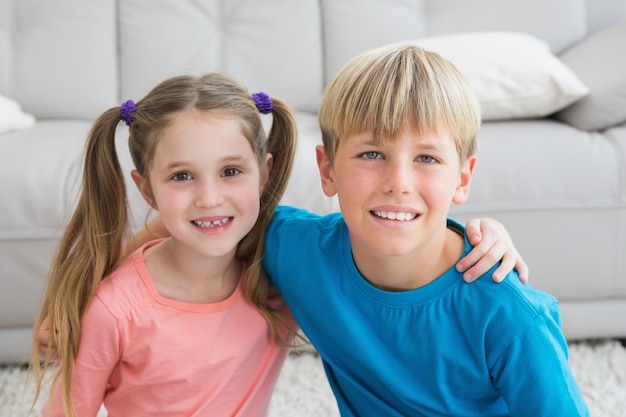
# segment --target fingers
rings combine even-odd
[[[529,268],[515,248],[511,246],[507,246],[504,242],[500,241],[490,244],[485,240],[471,250],[467,256],[460,260],[457,264],[457,271],[464,272],[463,279],[467,282],[471,282],[489,271],[495,264],[500,263],[493,273],[491,278],[496,282],[500,282],[514,269],[518,274],[521,282],[527,283],[529,278]]]
[[[518,274],[521,281],[526,284],[529,280],[529,270],[528,266],[524,261],[520,255],[515,250],[516,256],[517,261],[516,259],[515,267],[514,267]]]
[[[36,338],[39,354],[42,359],[54,360],[58,360],[58,353],[55,346],[51,345],[51,339],[49,318],[47,316],[43,321],[37,333]]]
[[[481,223],[482,223],[481,219],[472,219],[467,222],[466,227],[466,234],[470,243],[474,246],[478,245],[482,239]]]
[[[472,219],[466,223],[466,232],[469,242],[474,248],[462,259],[457,264],[457,271],[464,272],[463,279],[469,283],[484,274],[500,262],[492,275],[492,279],[497,282],[501,282],[514,268],[517,272],[521,282],[527,283],[529,274],[528,267],[516,249],[506,228],[499,222],[493,219],[486,218],[482,219]]]
[[[496,282],[501,282],[506,276],[510,271],[512,271],[516,263],[516,256],[511,253],[515,251],[507,251],[503,256],[500,264],[492,274],[492,279]]]
[[[494,245],[489,246],[483,241],[472,249],[466,256],[457,263],[457,269],[462,272],[464,271],[463,278],[465,281],[470,282],[485,274],[488,271],[499,261],[501,257],[502,249],[499,248],[501,244],[496,242]]]
[[[523,260],[517,251],[513,248],[506,252],[503,256],[500,266],[496,269],[492,275],[492,279],[497,282],[501,282],[514,268],[521,282],[525,284],[528,282],[529,272],[527,264]]]
[[[469,221],[466,226],[466,231],[468,239],[473,248],[468,254],[457,263],[457,270],[461,272],[465,272],[464,279],[469,282],[477,278],[485,273],[498,262],[506,251],[505,246],[512,246],[508,240],[508,235],[501,230],[497,230],[498,223],[479,219]],[[484,233],[480,230],[481,226],[486,228]],[[504,240],[504,242],[498,240]]]

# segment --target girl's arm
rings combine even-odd
[[[528,282],[528,267],[514,246],[511,238],[504,226],[499,222],[491,218],[471,219],[466,225],[466,231],[469,241],[475,248],[457,263],[457,269],[461,272],[465,271],[464,276],[465,281],[470,282],[484,274],[497,263],[501,261],[500,265],[494,272],[492,276],[494,281],[499,282],[514,268],[517,272],[520,279],[524,283]]]
[[[103,401],[110,377],[121,357],[120,346],[120,339],[117,325],[118,321],[111,313],[96,296],[82,319],[79,345],[74,365],[72,381],[72,400],[76,416],[85,417],[96,417]],[[62,391],[59,379],[43,406],[41,416],[61,417],[66,415],[62,401]]]
[[[513,245],[511,237],[502,224],[492,218],[471,219],[466,225],[466,231],[470,242],[475,248],[457,263],[457,270],[465,271],[464,279],[469,282],[484,274],[500,260],[502,264],[494,271],[492,278],[499,283],[514,267],[523,283],[528,281],[528,267]],[[145,243],[158,237],[167,237],[169,234],[158,216],[157,216],[131,238],[124,247],[124,257],[128,255]],[[48,354],[51,359],[55,357],[55,347],[49,345],[49,329],[45,320],[43,324],[38,330],[37,337],[40,351]]]

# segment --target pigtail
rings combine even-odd
[[[261,263],[265,247],[265,232],[279,203],[287,187],[293,165],[297,141],[297,128],[295,120],[288,106],[278,99],[272,99],[273,108],[272,112],[273,122],[267,139],[265,152],[272,154],[273,161],[269,176],[261,196],[260,210],[258,219],[253,229],[241,242],[238,249],[238,255],[243,259],[249,259],[247,296],[266,319],[270,325],[272,337],[276,343],[285,346],[289,346],[290,335],[295,334],[295,326],[290,314],[281,309],[274,306],[272,300],[276,297],[272,292],[269,280],[262,267]]]
[[[113,271],[120,261],[123,242],[128,233],[128,210],[124,179],[115,147],[115,133],[120,117],[120,107],[115,107],[102,114],[92,127],[86,145],[82,183],[79,200],[61,240],[50,270],[45,294],[34,329],[40,329],[47,316],[49,321],[50,343],[56,346],[59,363],[59,367],[55,374],[53,387],[59,379],[63,388],[62,397],[67,416],[75,416],[71,398],[71,386],[74,362],[79,344],[81,320],[95,294],[101,280]],[[43,358],[43,366],[40,362],[40,353],[35,333],[30,364],[35,376],[37,385],[34,403],[40,393],[44,373],[53,361],[48,355]]]

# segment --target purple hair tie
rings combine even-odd
[[[121,119],[125,122],[127,126],[130,126],[132,121],[132,117],[136,109],[136,106],[133,100],[128,100],[121,104],[120,109],[120,113]]]
[[[258,92],[251,95],[254,100],[256,106],[260,113],[264,114],[268,114],[272,112],[273,106],[272,100],[266,93],[262,92]]]

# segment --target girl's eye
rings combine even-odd
[[[224,171],[222,172],[222,176],[227,177],[235,176],[241,173],[242,172],[238,169],[233,167],[231,167],[224,169]]]
[[[437,162],[437,161],[434,157],[427,155],[420,155],[422,156],[418,156],[417,159],[418,161],[427,164],[433,164]]]
[[[174,181],[188,181],[193,179],[192,175],[190,173],[186,172],[178,172],[180,173],[176,173],[170,178]]]
[[[369,151],[362,154],[361,153],[361,157],[368,160],[381,159],[382,157],[382,156],[379,152],[373,151]]]

